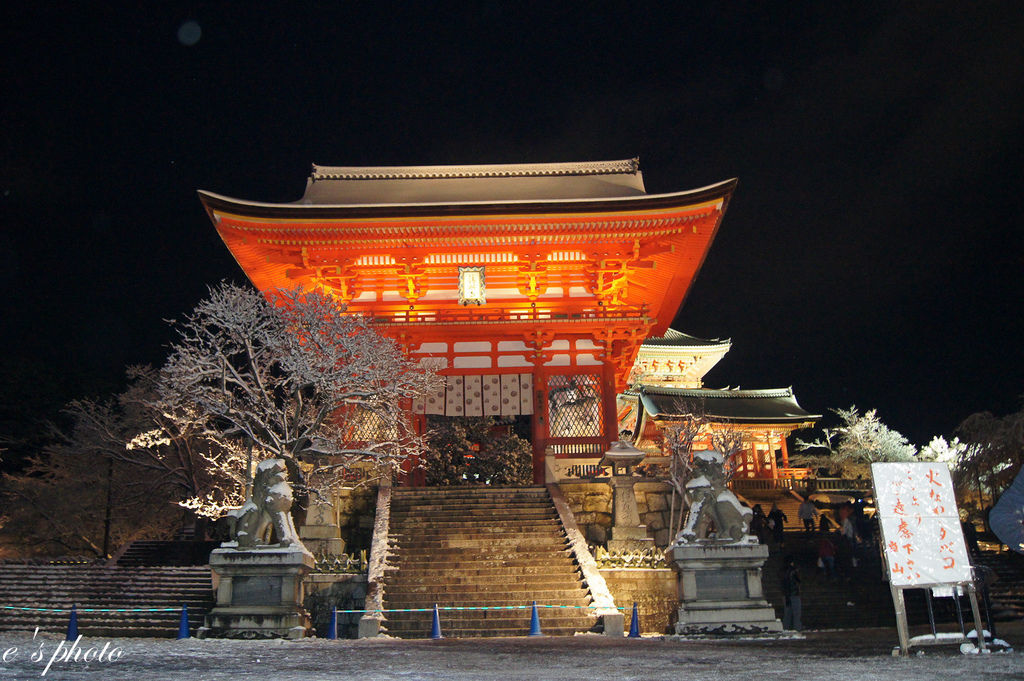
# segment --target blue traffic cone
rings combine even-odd
[[[430,639],[441,639],[443,638],[440,627],[439,615],[437,603],[434,606],[432,624]]]
[[[529,636],[542,636],[539,619],[536,601],[533,600],[530,627]]]
[[[326,638],[330,640],[337,640],[337,607],[332,608],[332,609]]]
[[[190,638],[190,630],[188,613],[187,608],[187,604],[183,604],[179,624],[177,638],[178,640]]]
[[[78,620],[76,606],[73,604],[67,629],[66,638],[67,641],[75,641],[78,637]]]
[[[632,611],[630,628],[628,636],[630,638],[639,638],[641,637],[639,629],[639,615],[637,602],[634,602]]]

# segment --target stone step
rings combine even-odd
[[[398,543],[397,549],[407,551],[411,550],[448,552],[450,550],[457,550],[482,552],[485,548],[488,552],[518,551],[523,550],[557,550],[566,546],[567,542],[565,538],[553,537],[549,534],[537,535],[523,535],[515,534],[495,538],[465,537],[456,537],[436,539],[419,539]]]
[[[86,636],[143,636],[172,637],[176,635],[182,604],[187,605],[193,631],[202,623],[203,617],[214,605],[210,568],[173,567],[135,568],[92,566],[40,566],[8,564],[0,567],[0,605],[43,609],[66,609],[76,604],[80,632]],[[61,633],[65,631],[70,617],[69,613],[0,609],[0,631],[33,630],[37,625],[42,631]],[[93,608],[121,612],[87,612]],[[161,608],[161,612],[150,612],[148,608]]]
[[[465,583],[437,583],[425,584],[421,582],[407,582],[397,581],[387,584],[385,600],[393,595],[418,594],[442,594],[503,593],[516,594],[537,591],[564,590],[579,589],[579,582],[569,576],[530,576],[509,584],[508,580],[482,581]]]
[[[462,498],[425,498],[413,499],[398,497],[393,497],[392,508],[404,511],[426,510],[433,511],[442,511],[459,508],[497,509],[506,508],[511,510],[528,509],[542,509],[547,507],[547,500],[540,498],[504,498],[498,497],[486,499]]]
[[[45,585],[28,583],[27,584],[7,585],[0,586],[0,601],[23,598],[36,599],[42,598],[83,599],[101,598],[107,600],[118,600],[131,601],[142,597],[149,598],[171,597],[181,593],[196,596],[202,596],[213,591],[211,585],[165,585],[157,587],[124,587],[120,585],[99,585],[91,583],[67,584],[54,583]]]
[[[469,598],[474,594],[508,594],[516,600],[535,600],[535,597],[521,595],[543,591],[570,594],[577,594],[582,597],[586,592],[580,588],[579,582],[568,577],[556,576],[551,577],[537,576],[510,583],[504,579],[495,579],[488,582],[486,577],[476,581],[450,582],[442,582],[427,584],[417,581],[398,581],[389,585],[385,598],[427,594],[432,600],[443,594],[462,600]]]
[[[502,513],[500,509],[476,508],[468,508],[464,509],[449,509],[438,511],[411,509],[406,516],[394,520],[399,524],[407,523],[414,524],[427,520],[434,522],[469,521],[483,519],[490,519],[508,523],[526,520],[558,518],[552,511],[548,509],[528,509],[518,510],[508,513]],[[393,507],[391,512],[398,510]]]
[[[549,528],[562,532],[557,518],[550,518],[530,520],[506,521],[497,517],[496,519],[471,520],[462,519],[448,520],[418,520],[414,522],[409,521],[392,523],[389,529],[397,534],[413,534],[424,530],[447,531],[473,531],[479,529],[492,528],[499,524],[507,533],[507,527],[542,528]]]
[[[430,571],[430,574],[440,578],[449,572],[462,572],[470,570],[484,570],[494,568],[505,568],[510,567],[520,571],[524,574],[529,572],[541,574],[548,569],[555,568],[561,571],[567,571],[578,572],[577,566],[569,559],[556,561],[542,556],[526,562],[500,559],[454,560],[425,560],[408,563],[408,569],[413,570],[411,574],[416,575],[419,570]],[[395,570],[400,571],[407,568],[396,565],[393,560],[392,571],[388,574],[395,574]]]
[[[390,594],[387,599],[388,608],[396,608],[419,607],[410,604],[418,604],[424,607],[431,607],[435,604],[446,606],[515,606],[528,605],[535,601],[546,605],[587,606],[591,603],[591,599],[579,589],[543,589],[533,591],[525,595],[518,593],[482,592],[450,593],[452,592]]]
[[[489,588],[503,586],[511,592],[534,588],[542,584],[558,584],[558,589],[579,589],[578,581],[568,576],[558,576],[554,577],[549,574],[536,574],[517,577],[511,581],[508,575],[487,576],[483,575],[448,576],[440,577],[430,582],[430,588],[439,593],[445,590],[452,590],[458,587],[478,585]],[[393,580],[391,586],[396,588],[388,593],[397,593],[399,589],[422,588],[426,579],[418,575],[413,577],[397,578]]]
[[[508,532],[507,525],[496,526],[492,520],[480,520],[478,521],[463,521],[459,522],[451,521],[440,523],[427,521],[419,523],[406,522],[393,524],[390,528],[389,536],[416,536],[420,534],[429,533],[441,534],[445,533],[474,532],[482,534],[503,534]],[[541,519],[521,520],[514,523],[516,528],[526,531],[544,531],[561,533],[562,529],[558,518],[545,518]]]
[[[411,488],[395,488],[394,497],[446,497],[467,496],[476,498],[500,495],[523,496],[533,495],[542,496],[547,494],[546,488],[540,485],[519,487],[513,486],[465,485],[458,486],[421,487]]]
[[[552,542],[551,544],[498,547],[494,547],[490,550],[481,550],[480,546],[464,547],[447,547],[442,550],[435,546],[426,546],[421,548],[414,545],[392,547],[388,553],[393,556],[412,557],[430,556],[435,560],[445,560],[454,558],[462,560],[478,557],[482,559],[502,559],[506,560],[520,558],[524,559],[541,558],[547,555],[564,553],[568,556],[569,552],[564,542]]]
[[[428,568],[413,565],[401,568],[401,573],[406,579],[437,580],[451,576],[463,578],[472,577],[499,577],[516,578],[526,575],[533,575],[546,574],[551,571],[552,561],[527,566],[515,565],[480,567],[473,563],[462,566]],[[567,558],[559,560],[559,566],[568,570],[575,570],[575,564]],[[393,567],[386,570],[385,574],[389,576],[400,573],[398,569]]]
[[[422,531],[404,531],[388,537],[395,543],[412,542],[437,542],[453,540],[470,539],[485,542],[499,542],[511,537],[529,539],[566,539],[555,527],[524,527],[512,533],[507,529],[500,531],[482,531],[478,528],[454,528],[432,529]]]

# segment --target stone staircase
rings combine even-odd
[[[781,586],[781,577],[785,555],[793,555],[801,575],[802,597],[801,595],[803,629],[832,629],[895,626],[895,616],[888,584],[881,579],[880,562],[862,556],[858,566],[852,569],[847,577],[826,578],[816,566],[817,550],[812,540],[804,539],[801,533],[794,532],[787,539],[786,551],[774,547],[763,569],[763,586],[766,598],[774,608],[779,619],[783,617],[784,601]]]
[[[67,630],[71,605],[77,606],[79,634],[89,637],[173,637],[177,636],[182,604],[188,606],[191,634],[202,624],[204,615],[214,606],[210,567],[166,567],[132,568],[77,565],[46,565],[2,564],[0,568],[0,606],[9,606],[0,609],[0,631],[32,631],[37,627],[44,632],[63,633]],[[87,612],[92,609],[125,610],[146,608],[167,609],[159,612]],[[8,609],[13,608],[61,609],[61,613]]]
[[[1024,555],[1009,551],[997,552],[988,551],[982,553],[975,563],[986,567],[994,571],[997,578],[990,587],[989,591],[994,617],[1003,620],[1024,618]]]
[[[422,638],[430,636],[433,606],[466,607],[521,606],[513,610],[440,610],[440,621],[444,637],[524,636],[530,631],[531,603],[567,607],[538,609],[544,635],[569,635],[594,629],[599,621],[585,608],[592,600],[584,587],[555,508],[545,488],[448,487],[438,488],[395,489],[392,499],[389,536],[392,542],[385,588],[385,610],[422,609],[426,612],[385,612],[387,634],[403,638]]]
[[[802,581],[802,621],[805,629],[821,629],[895,626],[895,616],[889,584],[881,576],[882,560],[876,548],[864,547],[858,550],[858,566],[843,577],[826,578],[816,566],[816,535],[809,537],[802,532],[788,532],[785,549],[772,546],[772,552],[763,569],[763,584],[766,597],[775,609],[778,617],[782,618],[784,602],[781,590],[781,572],[785,555],[792,555],[797,562]],[[1007,553],[984,552],[975,562],[993,568],[999,577],[991,588],[992,614],[995,621],[1019,619],[1024,615],[1024,556]],[[925,592],[921,588],[904,591],[908,620],[911,625],[925,625],[929,622]],[[950,630],[948,624],[957,622],[957,613],[952,598],[934,598],[933,611],[937,622],[943,624],[942,630]],[[973,628],[968,600],[963,597],[961,607],[969,628]],[[979,600],[983,619],[985,615],[984,607]]]
[[[177,540],[141,540],[132,542],[117,559],[117,565],[122,567],[189,566],[201,566],[209,564],[209,554],[221,544],[216,541]]]

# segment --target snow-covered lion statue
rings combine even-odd
[[[693,476],[686,484],[686,497],[689,505],[685,525],[674,540],[678,543],[688,543],[709,539],[709,527],[714,526],[717,540],[740,542],[749,539],[748,531],[752,514],[751,510],[741,505],[734,493],[728,489],[723,457],[721,453],[712,450],[693,453]]]
[[[288,483],[285,462],[281,459],[269,459],[259,463],[253,482],[252,497],[240,508],[230,511],[228,515],[234,520],[232,524],[232,538],[237,542],[238,548],[254,548],[269,545],[271,530],[275,531],[278,541],[277,546],[302,545],[290,513],[293,501],[291,485]]]

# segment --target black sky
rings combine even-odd
[[[125,364],[160,361],[171,335],[164,321],[189,310],[217,280],[244,278],[200,208],[197,188],[264,202],[298,199],[311,163],[349,165],[535,162],[639,157],[649,192],[678,191],[738,176],[740,184],[715,243],[675,326],[696,336],[733,338],[733,350],[706,380],[709,386],[794,387],[803,407],[816,412],[853,405],[878,408],[882,419],[920,445],[977,410],[1015,412],[1024,393],[1024,12],[1016,1],[895,6],[892,2],[681,3],[673,10],[654,3],[361,4],[135,3],[131,6],[9,7],[3,11],[4,71],[0,275],[4,290],[2,342],[5,416],[118,387]],[[194,46],[179,41],[179,29],[190,20],[202,29]]]

